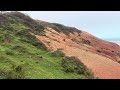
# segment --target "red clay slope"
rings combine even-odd
[[[91,43],[92,48],[93,46],[92,50],[95,51],[99,52],[100,54],[104,54],[109,56],[113,58],[114,60],[119,61],[120,60],[118,55],[115,53],[120,52],[120,46],[114,43],[113,43],[99,39],[100,38],[95,37],[88,33],[84,32],[82,32],[81,35],[81,37],[85,39],[90,41]]]
[[[46,35],[47,36],[41,36],[35,35],[36,37],[37,38],[47,46],[49,50],[55,51],[56,50],[60,48],[62,49],[64,53],[68,56],[74,56],[78,57],[94,74],[96,78],[97,77],[105,79],[120,79],[120,64],[115,61],[119,61],[120,58],[113,52],[117,52],[120,51],[120,47],[116,44],[105,41],[95,37],[90,34],[85,32],[79,33],[77,33],[77,32],[73,34],[71,33],[68,35],[66,35],[62,33],[58,32],[51,28],[48,28],[48,27],[44,30]],[[82,42],[81,41],[82,38],[85,42],[86,43]],[[87,44],[86,42],[87,40]]]

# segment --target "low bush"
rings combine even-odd
[[[7,79],[25,79],[25,73],[22,66],[20,65],[18,66],[14,65],[13,67],[12,65],[12,70],[7,71],[9,70],[0,69],[0,78]]]
[[[21,46],[17,45],[18,46],[15,46],[11,49],[22,53],[28,53],[27,49]]]
[[[10,56],[14,55],[14,52],[10,51],[6,51],[4,52],[8,55],[12,55]]]
[[[90,78],[94,78],[93,74],[91,73],[89,69],[87,69],[87,67],[81,62],[80,61],[78,58],[74,57],[67,57],[67,56],[63,58],[62,61],[61,66],[63,67],[63,71],[68,72],[66,73],[72,72],[85,75],[86,77],[92,79]]]
[[[2,55],[0,55],[0,63],[4,63],[11,62],[9,61],[11,60],[6,57]]]
[[[82,43],[74,38],[70,39],[74,42],[78,43],[78,44]]]
[[[29,54],[32,59],[38,61],[44,60],[43,57],[35,54]]]
[[[34,36],[28,33],[24,34],[26,35],[22,34],[21,35],[21,41],[25,42],[30,43],[34,46],[43,50],[47,50],[47,47],[39,40]],[[19,34],[20,34],[20,33],[19,32]]]
[[[95,50],[100,53],[102,52],[99,50]]]
[[[5,43],[10,43],[14,40],[13,39],[11,35],[6,35],[5,33],[3,40],[1,40]]]
[[[8,72],[6,70],[0,69],[0,79],[6,79],[7,75],[8,77]]]
[[[64,32],[62,33],[69,35],[67,34],[72,33],[76,32],[81,33],[81,31],[76,28],[72,27],[65,26],[61,24],[56,23],[52,23],[51,27],[52,25],[53,27],[52,28],[60,32]]]
[[[60,57],[64,57],[66,55],[59,49],[51,53],[53,55],[51,56]]]
[[[89,40],[81,39],[81,42],[84,44],[90,45],[91,43]]]
[[[24,67],[26,66],[22,65],[18,65],[18,66],[12,63],[11,66],[12,64],[11,70],[8,70],[0,69],[0,77],[1,77],[5,79],[25,79],[25,71]]]

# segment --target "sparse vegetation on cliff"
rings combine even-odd
[[[6,13],[3,15],[0,14],[0,79],[44,79],[42,78],[47,79],[80,79],[87,78],[83,75],[82,75],[75,73],[67,73],[63,72],[61,65],[61,60],[64,55],[59,49],[51,54],[46,50],[46,46],[41,42],[34,36],[29,33],[30,32],[36,35],[43,35],[44,37],[44,25],[40,24],[39,23],[28,16],[18,12],[9,12],[11,13]]]

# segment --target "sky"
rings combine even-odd
[[[54,23],[58,23],[69,26],[78,28],[79,29],[90,33],[93,34],[93,35],[103,39],[120,39],[120,11],[20,11],[22,12],[29,15],[30,16],[34,19],[37,19],[45,21]]]

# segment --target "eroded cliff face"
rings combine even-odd
[[[40,40],[47,46],[49,50],[55,50],[59,48],[63,48],[64,46],[68,46],[76,48],[80,48],[94,53],[108,57],[114,60],[119,61],[119,57],[117,53],[118,52],[120,52],[120,46],[114,43],[109,42],[98,38],[88,33],[83,31],[84,32],[78,32],[80,33],[76,32],[67,34],[67,35],[62,32],[58,32],[55,30],[49,27],[45,27],[47,28],[45,30],[44,28],[45,36],[36,35],[37,39],[38,37],[39,39]],[[53,46],[52,48],[51,44],[54,42],[54,43],[58,43],[58,45],[57,46]],[[60,47],[59,45],[60,43]]]
[[[15,12],[11,12],[13,13],[5,13],[4,15],[0,15],[0,19],[1,33],[3,33],[2,29],[3,30],[5,30],[4,34],[6,34],[9,32],[11,33],[11,37],[13,34],[12,34],[14,31],[14,36],[17,37],[21,38],[22,41],[29,43],[40,48],[37,49],[40,49],[41,45],[44,44],[43,47],[46,46],[48,50],[53,51],[60,49],[68,56],[73,56],[77,57],[94,73],[95,77],[104,78],[120,78],[120,64],[118,63],[120,60],[120,56],[119,58],[120,52],[120,46],[114,43],[108,42],[98,38],[92,35],[87,32],[82,31],[77,29],[73,27],[70,27],[59,24],[46,22],[38,20],[35,20],[21,13]],[[40,39],[37,41],[35,40]],[[31,37],[34,36],[36,37]],[[8,43],[8,38],[7,41]]]
[[[116,61],[119,61],[120,59],[118,55],[115,53],[120,51],[120,46],[114,43],[108,42],[100,39],[86,32],[77,32],[66,34],[62,33],[64,32],[59,32],[52,28],[48,27],[47,26],[45,30],[44,28],[45,35],[41,36],[39,35],[35,35],[41,42],[45,44],[47,48],[51,51],[56,51],[54,50],[60,49],[68,56],[75,56],[79,58],[88,68],[92,70],[92,71],[96,77],[105,78],[120,78],[120,64]]]

